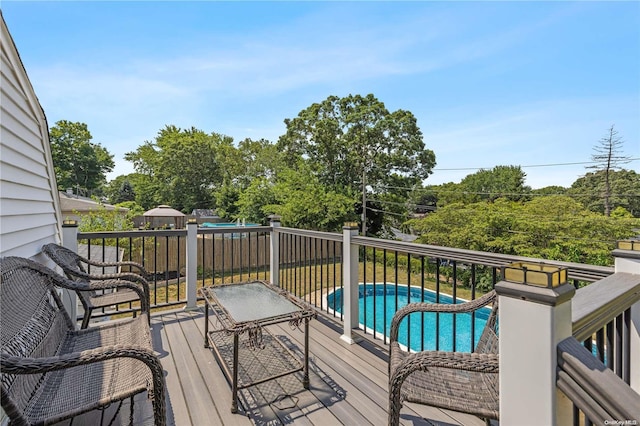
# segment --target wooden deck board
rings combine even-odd
[[[158,353],[166,374],[168,419],[170,425],[185,426],[215,424],[239,426],[256,425],[274,426],[291,424],[300,426],[365,425],[387,425],[387,349],[367,340],[350,345],[340,339],[341,328],[330,320],[321,316],[310,323],[310,390],[303,389],[301,372],[240,390],[240,413],[231,413],[231,388],[211,350],[204,347],[204,315],[201,309],[190,311],[175,311],[159,313],[152,316],[152,333],[155,349]],[[405,404],[401,413],[401,425],[437,425],[441,426],[460,425],[481,426],[485,423],[476,417],[416,404]],[[304,334],[297,330],[291,330],[287,323],[270,326],[271,333],[302,358],[304,347]],[[150,424],[150,404],[145,395],[140,395],[135,401],[136,424]],[[115,423],[124,425],[129,416],[123,405],[122,419]],[[92,421],[74,421],[74,425],[95,424],[95,415]]]

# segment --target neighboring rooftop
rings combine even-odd
[[[63,213],[76,211],[81,213],[96,210],[103,208],[110,211],[116,210],[127,213],[128,209],[123,207],[119,207],[109,204],[96,201],[90,198],[81,196],[68,192],[59,191],[60,208]]]

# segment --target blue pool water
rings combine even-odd
[[[244,225],[240,225],[236,223],[219,223],[205,222],[200,225],[200,226],[206,228],[216,228],[233,227],[237,227],[242,226],[246,227],[255,226],[259,226],[259,224],[255,223],[245,223]]]
[[[423,350],[422,333],[424,337],[424,350],[436,350],[436,322],[439,315],[439,350],[453,351],[453,343],[455,338],[455,352],[469,352],[473,349],[471,344],[472,334],[472,317],[471,313],[455,314],[455,337],[453,330],[454,314],[446,314],[424,313],[424,327],[420,314],[412,314],[409,322],[406,317],[400,325],[399,342],[407,347],[410,342],[410,349],[418,351]],[[375,329],[376,333],[389,335],[391,320],[395,311],[410,302],[422,302],[422,292],[420,288],[412,288],[408,291],[407,286],[401,285],[397,286],[397,296],[395,284],[377,284],[360,284],[359,295],[359,320],[361,327],[365,324],[366,316],[366,326],[369,331]],[[474,348],[479,338],[491,311],[490,307],[476,310],[473,328],[475,332],[474,339]],[[342,312],[342,288],[328,295],[327,300],[328,307],[338,312]],[[436,292],[424,289],[424,302],[436,303]],[[440,303],[453,303],[452,297],[440,294]],[[407,326],[411,331],[407,335]]]

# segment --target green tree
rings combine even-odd
[[[629,212],[635,217],[640,217],[640,174],[632,170],[623,169],[618,171],[611,170],[608,177],[609,187],[609,195],[608,199],[610,212],[619,207],[623,208]],[[591,172],[577,179],[568,190],[567,193],[583,204],[587,208],[592,211],[601,213],[606,215],[605,198],[601,195],[607,192],[606,185],[606,171],[602,171]]]
[[[135,151],[126,154],[125,159],[132,161],[137,172],[145,176],[133,187],[138,195],[137,201],[143,206],[152,199],[154,203],[165,203],[188,214],[195,208],[211,208],[215,206],[215,190],[224,183],[224,174],[229,172],[225,167],[225,161],[235,149],[231,138],[215,133],[208,134],[195,128],[183,130],[174,126],[167,126],[158,133],[154,141],[147,141]]]
[[[276,204],[277,198],[274,189],[274,183],[270,181],[265,177],[256,177],[249,185],[239,196],[236,202],[238,217],[243,218],[250,222],[263,224],[267,224],[269,220],[268,216],[274,212],[270,210],[269,206]]]
[[[366,96],[352,95],[342,98],[332,95],[320,103],[316,103],[302,111],[293,119],[284,119],[288,130],[279,140],[277,145],[289,167],[294,167],[301,158],[306,160],[318,182],[330,191],[353,197],[353,206],[357,197],[360,201],[367,186],[382,188],[389,186],[413,187],[429,176],[435,163],[434,151],[426,149],[415,117],[411,112],[403,110],[389,112],[381,101],[370,94]]]
[[[263,207],[262,212],[281,216],[283,225],[293,227],[326,231],[339,231],[345,222],[355,220],[353,197],[335,192],[320,183],[318,177],[312,173],[310,167],[301,162],[296,169],[286,169],[281,172],[278,181],[273,188],[273,193],[276,199],[274,203]]]
[[[483,251],[557,260],[600,265],[610,265],[613,261],[610,253],[614,249],[616,241],[632,237],[640,223],[638,219],[623,217],[607,217],[602,214],[589,211],[580,203],[567,196],[538,197],[525,203],[499,199],[492,203],[481,202],[470,204],[449,204],[424,218],[409,221],[409,226],[420,235],[418,242]]]
[[[60,120],[49,131],[50,135],[51,149],[57,185],[59,189],[73,188],[78,192],[89,195],[100,188],[106,181],[106,174],[114,168],[113,156],[101,144],[91,142],[92,137],[85,123]]]
[[[246,188],[257,178],[263,178],[272,181],[276,178],[278,172],[285,167],[283,155],[279,151],[276,145],[264,139],[257,140],[245,139],[239,143],[237,150],[238,152],[239,166],[235,177],[237,182],[242,188]]]
[[[228,220],[234,220],[238,218],[238,208],[237,203],[241,194],[241,189],[237,186],[226,182],[215,192],[216,210],[219,216]]]
[[[526,175],[519,166],[497,166],[490,170],[486,170],[482,169],[475,173],[467,176],[461,181],[461,187],[463,191],[467,193],[467,202],[488,201],[493,201],[499,198],[505,198],[514,201],[522,200],[527,198],[526,194],[530,192],[531,188],[524,185]]]
[[[78,229],[81,232],[123,231],[133,229],[132,215],[128,212],[125,214],[118,210],[107,210],[104,206],[100,206],[98,209],[82,214]],[[76,215],[80,215],[77,211]]]
[[[136,197],[135,191],[131,182],[126,175],[121,175],[108,182],[103,188],[103,193],[111,204],[115,204],[127,201],[135,201]]]
[[[598,171],[603,178],[604,182],[602,196],[604,203],[604,212],[605,216],[610,216],[611,208],[610,200],[612,191],[611,187],[610,176],[613,171],[621,169],[621,165],[631,161],[631,157],[622,155],[623,140],[619,136],[613,125],[608,130],[606,135],[600,139],[598,143],[594,148],[594,153],[591,160],[596,164],[587,167]]]
[[[145,211],[145,209],[134,201],[126,201],[119,203],[115,204],[116,207],[120,207],[128,209],[128,217],[132,219],[137,216],[142,216]]]
[[[103,194],[107,199],[110,204],[116,204],[119,196],[120,189],[125,181],[131,182],[130,175],[120,175],[103,185]]]
[[[554,185],[536,189],[532,190],[531,193],[533,195],[540,196],[559,195],[563,195],[567,193],[568,189],[561,186]]]

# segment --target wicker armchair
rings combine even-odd
[[[138,263],[129,261],[117,262],[100,262],[84,258],[71,250],[54,243],[42,246],[42,251],[58,265],[70,279],[92,282],[104,280],[125,280],[139,283],[144,291],[144,297],[140,298],[136,292],[124,288],[104,294],[99,293],[92,289],[76,291],[84,309],[84,313],[81,328],[87,328],[92,314],[93,310],[139,300],[142,312],[149,312],[150,295],[148,283],[145,278],[147,273],[143,266]],[[108,274],[88,273],[90,266],[101,267],[125,267],[134,268],[140,273],[128,272],[120,272]]]
[[[390,336],[389,379],[389,425],[398,425],[403,400],[476,415],[485,419],[499,419],[499,379],[497,301],[496,293],[493,291],[475,300],[460,304],[412,303],[399,310],[392,319]],[[403,318],[414,312],[427,312],[456,313],[471,312],[492,303],[493,308],[477,345],[473,353],[463,353],[439,351],[426,351],[410,353],[400,348],[398,341],[398,329]]]
[[[1,405],[13,425],[52,424],[92,410],[106,408],[110,404],[131,398],[131,412],[129,420],[133,425],[133,396],[146,391],[152,400],[155,425],[162,426],[166,424],[163,368],[152,348],[150,328],[145,314],[121,321],[116,321],[83,330],[76,330],[59,297],[55,287],[74,289],[78,284],[31,260],[14,257],[0,258],[1,281],[0,290],[0,315],[2,319],[0,355],[0,382]],[[143,293],[138,284],[129,282],[131,290]],[[106,281],[99,285],[109,285]]]

